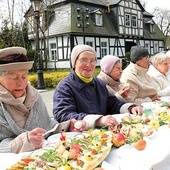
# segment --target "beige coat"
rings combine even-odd
[[[104,81],[106,84],[106,86],[109,92],[114,95],[121,101],[126,102],[126,98],[123,98],[118,91],[123,87],[123,86],[120,81],[116,81],[114,80],[109,76],[101,70],[99,75],[97,77]]]
[[[151,78],[147,73],[148,69],[143,68],[139,66],[136,64],[130,63],[127,67],[123,72],[120,80],[121,80],[122,83],[128,83],[130,84],[130,88],[131,90],[129,96],[128,95],[129,101],[127,102],[133,102],[137,104],[140,104],[144,102],[150,102],[152,101],[151,98],[156,95],[157,95],[157,90],[156,85]]]

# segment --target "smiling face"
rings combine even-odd
[[[26,87],[27,87],[28,83],[27,74],[28,76],[28,70],[11,70],[13,71],[8,71],[8,73],[1,77],[0,80],[0,84],[5,88],[16,98],[22,97],[24,95]]]
[[[89,51],[87,51],[80,53],[80,54],[77,59],[75,63],[75,72],[86,78],[88,78],[92,76],[94,72],[96,64],[96,56],[94,55],[95,54]]]

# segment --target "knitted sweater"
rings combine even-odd
[[[30,151],[35,149],[35,148],[32,143],[29,142],[27,138],[27,132],[33,130],[33,129],[38,127],[43,128],[46,130],[50,130],[56,123],[59,123],[56,121],[51,119],[47,111],[47,109],[39,93],[38,98],[38,99],[33,107],[30,111],[29,115],[26,121],[24,128],[19,128],[4,107],[3,103],[1,101],[0,104],[0,152],[14,152],[16,153]],[[65,129],[66,132],[71,121],[67,121],[67,122],[60,123],[56,132],[59,132],[64,129]]]

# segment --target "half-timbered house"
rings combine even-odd
[[[164,36],[163,34],[155,23],[153,19],[154,16],[147,12],[138,0],[48,0],[47,4],[43,4],[40,13],[40,26],[41,28],[39,32],[40,38],[40,47],[43,58],[47,58],[47,64],[48,68],[70,68],[69,56],[73,47],[78,44],[87,44],[93,47],[97,52],[98,61],[97,65],[99,65],[101,59],[104,55],[109,54],[116,55],[123,58],[133,45],[139,45],[144,46],[149,49],[150,54],[154,54],[155,52],[164,50]],[[28,22],[29,28],[28,30],[29,38],[32,42],[32,46],[35,47],[36,38],[35,37],[36,32],[35,25],[36,27],[34,15],[36,15],[33,11],[32,7],[30,7],[25,16]]]

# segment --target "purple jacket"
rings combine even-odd
[[[73,70],[72,70],[70,74],[61,81],[57,86],[54,93],[53,100],[53,114],[55,119],[59,122],[61,122],[72,119],[82,120],[85,116],[91,114],[104,115],[119,114],[121,106],[125,104],[125,103],[120,101],[114,96],[109,93],[106,87],[106,85],[103,81],[96,77],[94,77],[92,82],[88,84],[84,83],[83,81],[79,79]]]

